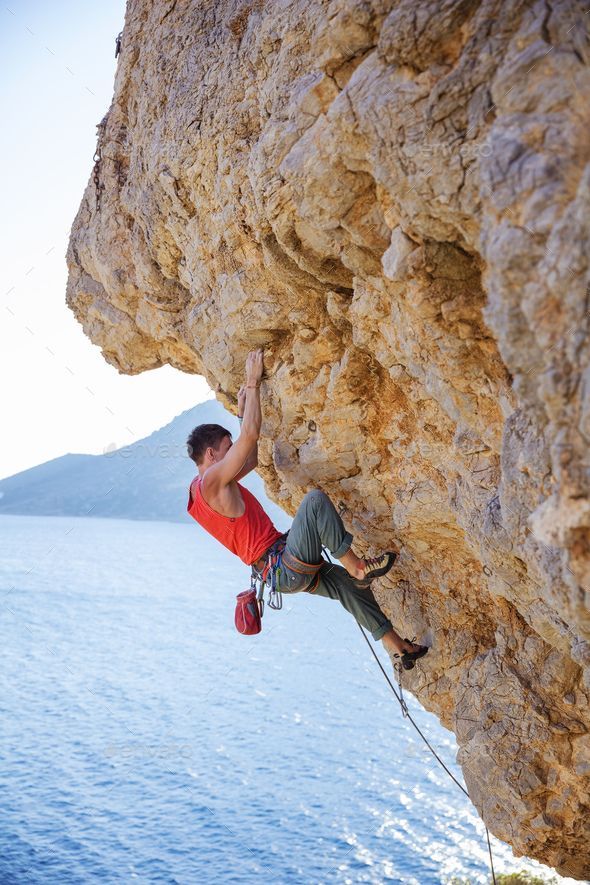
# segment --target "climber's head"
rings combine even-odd
[[[228,430],[217,424],[201,424],[193,429],[187,440],[187,454],[199,467],[206,461],[213,463],[222,459],[232,444],[231,435]]]

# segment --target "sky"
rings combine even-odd
[[[37,0],[11,0],[0,8],[0,53],[3,69],[0,81],[0,106],[3,135],[0,144],[2,210],[0,217],[0,354],[2,426],[0,453],[0,479],[68,452],[98,453],[133,442],[168,422],[173,416],[213,395],[203,377],[184,374],[168,366],[136,376],[124,376],[105,362],[98,347],[90,343],[65,303],[67,272],[65,257],[70,229],[93,166],[97,125],[111,104],[115,67],[115,39],[124,22],[125,0],[54,0],[50,3]]]

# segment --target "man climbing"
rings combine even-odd
[[[400,638],[378,605],[370,588],[371,582],[391,570],[397,554],[388,552],[369,558],[358,558],[351,548],[353,536],[346,531],[341,518],[328,496],[320,490],[312,490],[305,495],[288,533],[280,534],[253,494],[238,481],[257,466],[257,447],[261,426],[260,385],[263,372],[263,351],[259,349],[248,354],[246,365],[246,382],[238,394],[238,417],[241,423],[240,434],[234,445],[229,431],[217,424],[198,425],[187,439],[188,454],[198,467],[199,475],[191,482],[187,511],[203,528],[252,568],[255,575],[262,574],[269,561],[279,551],[282,555],[278,589],[284,593],[303,591],[338,600],[376,640],[381,639],[388,653],[400,656],[404,669],[412,669],[415,661],[427,652],[428,648]],[[323,545],[341,562],[340,567],[321,558]]]

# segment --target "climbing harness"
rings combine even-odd
[[[282,559],[288,532],[278,538],[263,556],[264,566],[259,570],[254,563],[252,567],[250,588],[237,595],[234,621],[237,630],[244,635],[254,635],[262,630],[262,619],[265,607],[264,590],[269,587],[268,604],[271,609],[278,610],[282,609],[282,595],[279,589]]]
[[[250,589],[237,595],[235,621],[238,631],[247,635],[260,632],[265,605],[264,592],[268,588],[268,606],[274,610],[281,610],[283,606],[282,592],[295,592],[303,590],[313,592],[320,580],[319,572],[325,562],[324,558],[318,563],[312,564],[301,561],[285,548],[289,531],[280,536],[261,558],[264,564],[260,567],[252,563]],[[287,573],[284,569],[288,569],[295,584],[286,585]],[[285,585],[281,587],[281,574],[285,575]],[[253,609],[253,600],[256,605],[256,613]]]
[[[322,559],[317,563],[308,563],[297,558],[287,549],[285,549],[282,558],[282,564],[291,572],[290,576],[290,580],[296,582],[292,587],[289,582],[289,591],[304,591],[312,593],[318,586],[320,579],[319,573],[326,560]]]
[[[261,616],[264,609],[264,588],[269,587],[268,604],[271,609],[278,610],[282,609],[282,596],[279,588],[282,558],[285,549],[288,531],[278,538],[263,556],[265,563],[261,571],[252,564],[251,589],[255,589],[258,584],[258,600],[261,606]]]

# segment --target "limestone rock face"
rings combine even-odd
[[[68,302],[91,339],[121,372],[137,373],[166,363],[205,376],[225,406],[234,407],[248,349],[266,347],[261,470],[273,498],[291,514],[308,488],[322,487],[342,508],[359,553],[399,548],[399,562],[375,592],[401,632],[433,642],[433,650],[408,679],[412,692],[458,736],[459,758],[472,799],[492,831],[515,849],[577,878],[590,877],[590,431],[589,146],[590,88],[587,2],[420,0],[129,0],[112,105],[100,126],[101,158],[74,223],[69,250]]]

